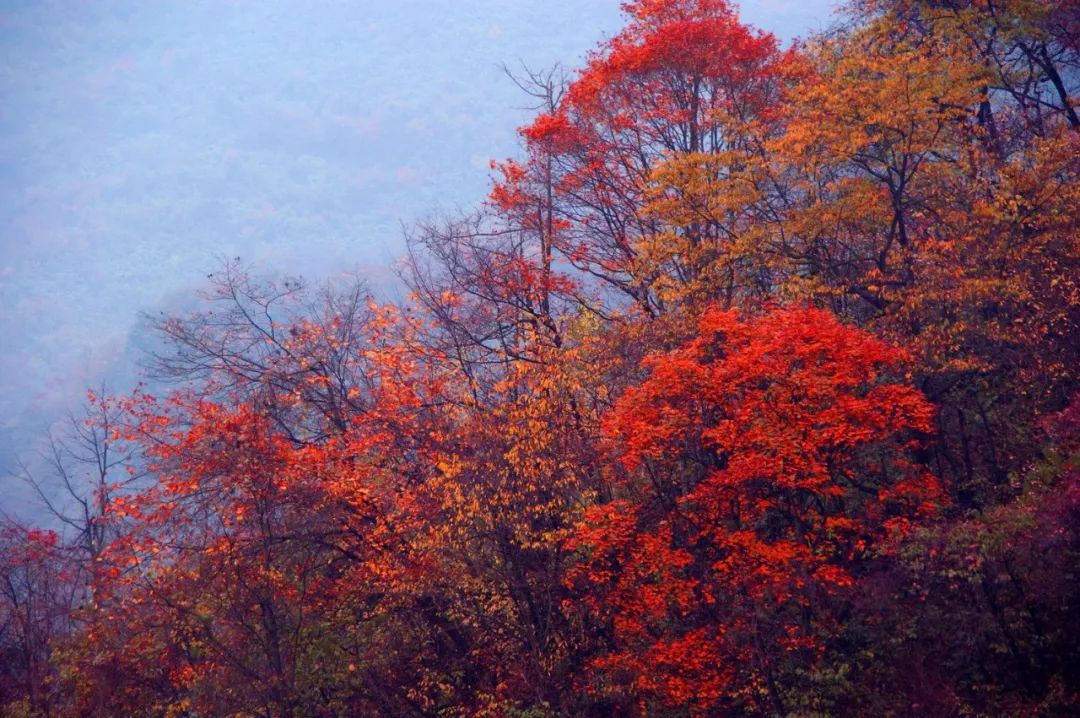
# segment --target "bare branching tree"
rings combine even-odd
[[[108,515],[112,498],[137,483],[146,475],[139,462],[122,438],[123,409],[117,401],[107,395],[103,386],[99,392],[88,392],[88,399],[80,413],[69,412],[63,421],[49,432],[46,445],[36,462],[19,461],[18,476],[31,488],[50,517],[72,534],[65,543],[78,551],[83,562],[88,564],[98,559],[108,544],[116,528]]]
[[[144,366],[151,378],[182,385],[206,397],[235,396],[255,401],[274,418],[281,429],[293,440],[311,442],[344,430],[351,416],[364,409],[372,380],[365,368],[366,332],[372,316],[366,283],[356,278],[344,283],[310,287],[300,278],[258,279],[237,259],[223,263],[220,269],[209,276],[210,288],[202,293],[203,308],[186,315],[161,314],[147,318],[164,343],[161,349],[150,353]]]

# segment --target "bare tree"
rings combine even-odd
[[[19,460],[18,475],[33,491],[50,516],[72,534],[66,542],[79,552],[84,562],[96,562],[108,544],[115,528],[108,514],[112,498],[146,476],[136,457],[121,436],[125,410],[117,400],[108,396],[103,386],[99,392],[88,392],[88,399],[80,413],[69,412],[63,421],[48,433],[46,447],[35,463]]]
[[[122,527],[109,513],[113,498],[130,489],[146,475],[134,454],[123,438],[124,406],[103,391],[89,392],[87,401],[79,413],[72,412],[49,431],[45,447],[34,460],[20,460],[16,476],[30,486],[47,515],[48,521],[59,528],[59,532],[29,528],[6,517],[0,523],[0,663],[7,667],[0,671],[0,714],[10,700],[27,702],[37,715],[50,715],[60,697],[58,683],[50,674],[56,669],[53,654],[56,644],[77,629],[79,607],[98,604],[103,555]]]
[[[301,278],[258,279],[237,259],[223,263],[220,269],[209,276],[211,286],[201,294],[204,308],[186,315],[163,314],[147,318],[164,343],[163,349],[149,353],[145,366],[151,378],[179,384],[206,397],[229,395],[257,402],[292,440],[308,443],[345,430],[351,416],[365,410],[372,380],[363,354],[372,313],[366,285],[359,279],[311,288]]]

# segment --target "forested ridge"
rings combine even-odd
[[[1080,51],[1080,4],[1072,0],[853,0],[834,29],[784,50],[773,36],[743,25],[727,0],[640,0],[624,3],[625,25],[573,72],[520,70],[514,78],[536,106],[518,157],[493,163],[491,195],[479,208],[414,224],[399,271],[409,298],[382,304],[357,284],[263,278],[232,261],[211,275],[198,311],[154,319],[164,349],[147,358],[147,371],[172,391],[89,396],[86,413],[50,442],[49,471],[32,473],[53,520],[47,528],[0,522],[0,715],[16,717],[107,716],[1063,716],[1080,714]]]

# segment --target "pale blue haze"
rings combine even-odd
[[[357,268],[379,284],[402,249],[400,226],[433,210],[473,205],[486,194],[488,160],[516,153],[515,127],[525,122],[524,99],[498,68],[501,63],[576,66],[587,50],[619,28],[618,0],[404,0],[100,1],[0,1],[0,475],[11,468],[66,408],[78,404],[84,387],[107,376],[119,384],[133,377],[130,345],[138,311],[173,307],[197,288],[218,257],[239,256],[268,272],[301,272],[311,278]],[[743,18],[789,39],[830,22],[829,0],[744,2]],[[26,497],[11,484],[0,483],[0,508],[19,512]]]

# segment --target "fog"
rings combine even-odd
[[[376,291],[394,293],[390,268],[402,250],[401,225],[435,210],[474,205],[486,196],[489,161],[516,153],[515,127],[527,121],[526,98],[502,72],[500,64],[576,67],[589,49],[621,26],[617,0],[547,0],[543,2],[400,0],[146,2],[142,0],[87,2],[0,2],[0,393],[0,475],[12,470],[19,456],[29,457],[50,425],[81,400],[85,387],[105,382],[121,391],[135,379],[138,349],[149,341],[138,322],[139,311],[168,311],[184,304],[221,257],[240,257],[258,271],[299,273],[314,278],[355,270],[368,277]],[[743,17],[788,39],[829,22],[828,1],[745,3]],[[0,510],[22,515],[30,511],[29,495],[16,481],[1,479]]]

